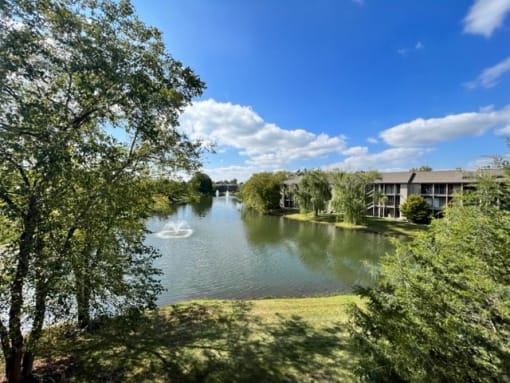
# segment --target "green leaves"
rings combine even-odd
[[[377,177],[377,173],[373,172],[356,172],[354,173],[334,173],[333,182],[333,197],[331,203],[334,210],[342,214],[344,222],[351,224],[358,225],[363,222],[366,214],[366,186],[374,181]]]
[[[364,356],[358,373],[368,381],[456,382],[461,381],[481,382],[504,381],[509,378],[510,345],[510,295],[508,271],[510,267],[510,214],[494,208],[481,209],[476,206],[456,206],[446,210],[444,219],[432,221],[431,231],[410,242],[399,243],[395,254],[388,254],[382,261],[380,281],[375,288],[360,291],[368,300],[366,311],[354,310],[354,336]]]
[[[0,7],[0,115],[0,222],[6,222],[0,236],[5,268],[1,269],[0,286],[2,318],[9,316],[6,326],[0,321],[2,344],[9,381],[20,380],[22,354],[32,353],[47,313],[58,319],[78,313],[86,323],[89,314],[153,305],[160,287],[152,261],[158,254],[144,246],[145,224],[143,220],[153,203],[142,181],[150,167],[161,166],[174,170],[195,170],[199,164],[202,143],[191,141],[177,130],[179,112],[196,96],[201,94],[204,84],[192,71],[166,53],[160,31],[144,24],[137,18],[129,1],[22,1],[6,0]],[[21,321],[32,333],[28,346],[21,331]],[[30,375],[33,356],[29,355],[23,373]]]
[[[330,184],[326,173],[320,170],[311,170],[305,172],[301,178],[298,185],[298,189],[296,194],[296,198],[301,209],[305,211],[312,211],[316,217],[320,210],[325,210],[327,203],[331,198]]]
[[[272,209],[279,208],[281,183],[286,175],[282,173],[268,173],[266,172],[253,174],[248,181],[243,184],[240,191],[243,202],[247,206],[261,212],[267,212]]]
[[[401,212],[410,222],[417,223],[430,223],[431,209],[423,197],[420,195],[413,194],[408,196],[404,202],[401,207]]]

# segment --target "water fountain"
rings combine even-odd
[[[186,221],[170,221],[164,225],[163,229],[155,234],[158,237],[163,239],[184,238],[190,237],[193,233],[193,231]]]
[[[227,189],[225,196],[228,200],[229,197],[229,190]]]
[[[219,197],[220,192],[219,191],[217,188],[216,193],[216,197]]]

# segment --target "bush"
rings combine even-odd
[[[419,195],[409,195],[401,207],[401,212],[410,222],[417,223],[430,223],[431,210],[429,206],[423,197]]]

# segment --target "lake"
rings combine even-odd
[[[173,214],[166,217],[152,217],[148,222],[148,228],[153,234],[148,234],[147,243],[159,249],[163,255],[155,264],[163,270],[162,281],[166,290],[159,299],[158,304],[165,305],[185,300],[203,298],[229,298],[292,297],[351,292],[355,285],[371,285],[374,281],[379,258],[392,248],[390,241],[381,235],[339,229],[334,226],[289,220],[283,217],[262,215],[248,209],[243,209],[242,204],[231,196],[204,199],[199,203],[179,206]]]

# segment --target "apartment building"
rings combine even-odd
[[[400,208],[409,195],[413,194],[422,195],[436,216],[458,193],[475,188],[480,175],[489,175],[499,182],[505,181],[505,175],[503,169],[485,169],[474,171],[469,171],[460,169],[452,170],[428,171],[419,171],[414,168],[409,171],[401,172],[382,172],[374,183],[367,186],[366,190],[367,196],[367,215],[371,216],[397,218],[401,217]],[[294,198],[296,193],[301,176],[295,175],[286,180],[282,185],[280,204],[282,208],[297,208],[298,206]]]
[[[413,169],[407,172],[396,172],[380,173],[380,178],[367,187],[367,215],[373,216],[399,218],[401,216],[400,209],[408,195],[415,194],[423,196],[435,215],[439,213],[457,194],[476,187],[478,177],[482,174],[494,177],[496,181],[501,182],[505,180],[504,170],[498,169],[485,169],[474,171],[468,171],[459,169],[439,171],[420,171]]]

